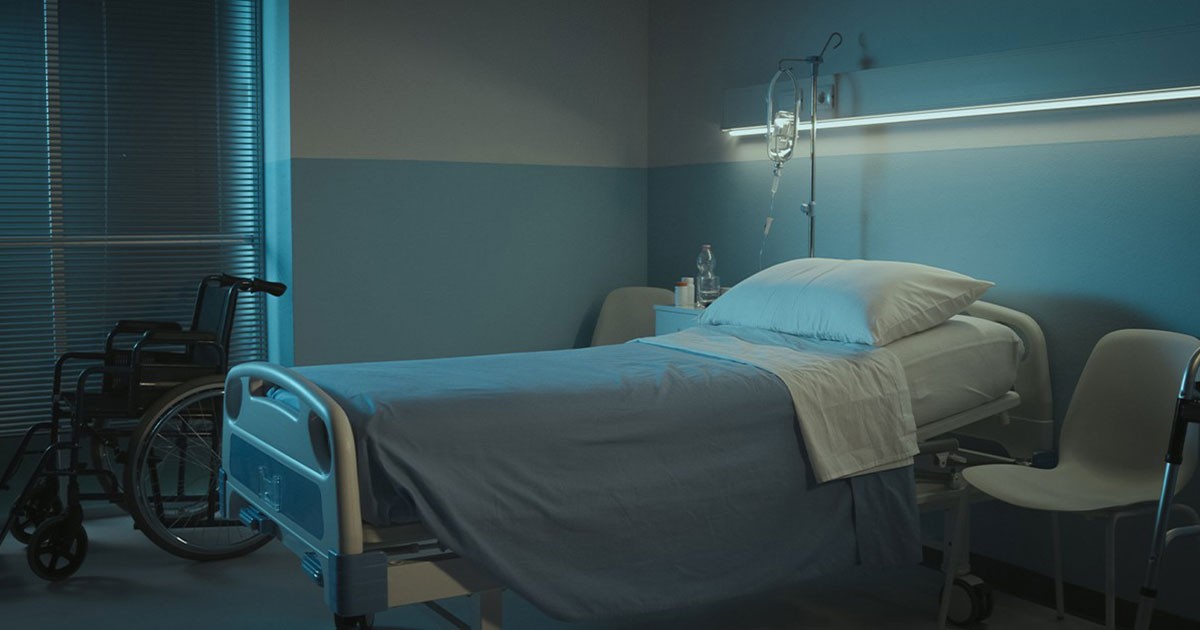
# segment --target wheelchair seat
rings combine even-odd
[[[126,398],[129,416],[139,416],[147,406],[168,390],[191,379],[226,372],[228,367],[228,348],[240,285],[229,281],[227,276],[214,275],[203,278],[198,287],[190,326],[185,330],[176,322],[121,320],[111,329],[106,338],[104,352],[104,364],[117,369],[106,371],[100,393],[107,397]],[[126,340],[133,336],[138,338],[130,346]]]

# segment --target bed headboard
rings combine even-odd
[[[1039,325],[1027,314],[989,302],[978,301],[963,311],[967,315],[1000,323],[1014,330],[1024,343],[1025,352],[1019,364],[1014,390],[1021,396],[1021,404],[1003,417],[991,418],[960,430],[963,434],[995,441],[1002,445],[1013,457],[1029,459],[1037,452],[1052,450],[1054,441],[1053,407],[1047,353],[1044,335]]]

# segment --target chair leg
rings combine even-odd
[[[954,517],[947,519],[947,527],[944,533],[944,557],[943,561],[944,581],[937,621],[937,630],[945,630],[955,581],[963,558],[966,552],[963,544],[969,506],[965,492],[951,509]]]
[[[1061,621],[1065,618],[1065,609],[1062,562],[1060,525],[1058,512],[1051,512],[1053,547],[1054,580],[1056,609],[1056,618]]]
[[[480,630],[501,630],[503,613],[503,589],[496,589],[487,591],[478,594],[479,600],[479,622],[477,626]]]
[[[1105,582],[1106,608],[1106,629],[1111,630],[1116,630],[1115,609],[1115,529],[1117,517],[1112,515],[1106,523],[1106,578]]]

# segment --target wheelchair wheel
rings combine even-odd
[[[172,390],[149,406],[129,442],[129,458],[124,470],[124,487],[128,506],[137,526],[156,545],[174,555],[193,560],[215,560],[241,556],[265,544],[271,537],[248,529],[236,520],[225,519],[218,511],[218,485],[222,426],[223,376],[212,376],[189,381]]]
[[[62,514],[48,519],[37,527],[32,536],[26,551],[28,564],[33,572],[39,577],[48,581],[60,581],[72,575],[81,567],[88,548],[88,539],[82,523],[81,515]]]
[[[27,498],[20,505],[14,506],[15,518],[12,524],[11,534],[19,542],[27,544],[31,541],[36,530],[44,521],[63,513],[63,504],[58,495],[58,486],[57,479],[53,477],[43,477],[34,483]]]

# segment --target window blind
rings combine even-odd
[[[260,11],[258,0],[5,0],[0,3],[0,432],[12,432],[48,417],[53,361],[64,351],[100,351],[107,330],[120,318],[190,322],[197,282],[207,274],[263,275],[263,230]],[[236,362],[266,357],[262,295],[241,295],[229,356]]]

